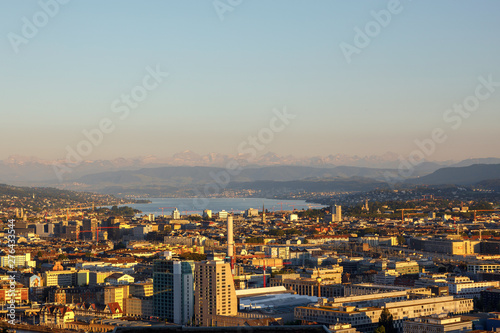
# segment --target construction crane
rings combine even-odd
[[[414,215],[422,215],[422,213],[407,213],[406,216],[407,217]]]
[[[476,222],[476,214],[477,216],[476,212],[500,212],[500,209],[495,209],[493,210],[473,210],[474,214],[474,220],[472,221]]]
[[[395,211],[401,211],[402,216],[401,220],[403,224],[404,222],[404,213],[405,211],[420,210],[418,209],[414,209],[416,208],[412,209],[405,208],[403,209],[398,209]]]
[[[163,210],[162,211],[162,217],[164,214],[164,209],[177,209],[177,207],[160,207],[159,209]]]
[[[264,262],[263,269],[263,287],[266,288],[266,266]]]
[[[295,204],[290,203],[286,202],[279,202],[278,205],[279,203],[281,207],[280,211],[283,212],[283,205],[290,207],[294,208],[292,209],[295,210]]]
[[[96,230],[96,237],[98,241],[99,239],[99,230],[102,229],[108,229],[121,228],[118,226],[114,226],[116,227],[97,227]],[[80,231],[78,234],[77,240],[78,238],[79,240],[79,236],[81,233],[88,232],[94,232],[95,228],[94,230],[90,230]]]

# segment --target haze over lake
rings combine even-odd
[[[182,214],[201,214],[204,209],[209,209],[215,213],[224,210],[230,212],[239,213],[249,208],[257,208],[261,212],[263,204],[267,211],[289,210],[295,209],[298,210],[312,208],[318,208],[325,207],[321,205],[308,203],[304,200],[283,200],[259,198],[181,198],[145,198],[153,202],[148,204],[132,204],[126,205],[142,211],[142,214],[150,214],[161,215],[162,211],[161,207],[164,207],[164,215],[170,215],[175,206]]]

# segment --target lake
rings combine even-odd
[[[321,205],[308,203],[304,200],[283,200],[259,198],[143,198],[152,201],[152,203],[146,204],[132,204],[126,205],[144,212],[141,214],[150,214],[161,215],[162,211],[161,207],[164,207],[164,214],[169,216],[175,207],[183,214],[202,214],[203,210],[208,209],[215,213],[223,210],[235,213],[241,213],[247,209],[252,208],[257,208],[261,212],[263,204],[267,211],[278,211],[282,209],[290,211],[294,208],[298,210],[312,208],[319,208],[326,207]]]

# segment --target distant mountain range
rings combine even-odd
[[[66,181],[75,180],[86,175],[103,172],[127,170],[137,170],[143,168],[150,168],[166,166],[194,166],[223,167],[230,161],[236,161],[241,165],[247,167],[272,166],[282,165],[297,166],[325,167],[346,166],[386,169],[398,168],[399,164],[399,155],[394,153],[388,153],[381,155],[361,156],[341,154],[300,158],[289,155],[283,157],[273,153],[267,153],[257,157],[249,163],[243,156],[214,153],[202,155],[189,151],[184,151],[165,158],[161,158],[154,156],[145,156],[133,158],[120,158],[108,160],[83,161],[78,167],[71,167],[71,172],[64,175]],[[54,164],[65,165],[66,160],[45,160],[34,157],[29,157],[14,155],[0,162],[0,182],[10,183],[55,182],[57,178],[53,169]],[[416,167],[417,175],[428,174],[444,166],[450,166],[457,162],[451,161],[437,163],[433,162],[425,162]],[[469,163],[500,163],[500,158],[497,162],[488,161]],[[466,160],[459,163],[468,163]]]
[[[129,171],[119,171],[100,173],[84,176],[78,179],[76,183],[105,186],[112,185],[164,185],[179,186],[195,185],[215,182],[220,179],[229,174],[224,168],[197,166],[198,167],[174,166],[172,167],[148,168]],[[343,166],[327,168],[320,168],[300,166],[266,166],[262,167],[251,167],[245,168],[230,177],[230,182],[235,183],[261,181],[281,181],[314,180],[329,178],[342,178],[359,177],[377,179],[383,179],[384,173],[389,172],[395,172],[395,169],[382,169],[366,168]]]
[[[0,182],[16,185],[47,186],[76,190],[95,191],[114,194],[125,193],[165,193],[197,187],[204,184],[213,183],[226,172],[224,167],[230,161],[237,161],[243,168],[231,177],[229,187],[237,189],[246,186],[257,189],[263,189],[272,186],[281,188],[298,187],[313,191],[342,190],[351,191],[384,187],[388,175],[397,177],[399,162],[398,155],[389,153],[381,156],[362,157],[342,155],[330,155],[325,157],[297,158],[290,156],[280,156],[270,153],[263,155],[249,163],[240,157],[218,154],[200,155],[186,151],[165,159],[149,156],[130,159],[121,158],[112,160],[86,161],[77,167],[71,168],[71,173],[65,174],[62,182],[57,179],[53,167],[53,163],[62,163],[62,161],[51,161],[15,156],[0,162]],[[471,159],[458,162],[449,161],[440,163],[424,162],[416,167],[413,174],[415,178],[407,180],[403,184],[412,185],[426,184],[431,185],[447,184],[468,185],[500,178],[500,158],[489,158],[485,159]],[[496,186],[488,182],[485,186]]]
[[[444,184],[465,185],[471,185],[486,181],[500,179],[500,164],[475,164],[470,166],[460,167],[450,167],[442,168],[428,175],[421,177],[409,180],[407,182],[412,184],[427,185],[440,185]]]
[[[332,179],[303,180],[283,181],[259,181],[239,183],[233,183],[229,184],[228,188],[237,190],[246,189],[261,191],[274,194],[300,191],[311,192],[334,192],[371,191],[377,189],[385,189],[389,188],[388,184],[384,182],[362,177],[348,177],[350,178]]]
[[[492,179],[488,180],[485,180],[478,183],[476,185],[477,188],[487,190],[491,190],[495,191],[500,192],[500,179]]]
[[[144,168],[139,170],[106,172],[83,176],[74,183],[65,185],[70,189],[92,191],[118,195],[129,194],[145,196],[177,194],[182,193],[192,194],[207,184],[224,184],[218,188],[257,190],[276,193],[290,191],[322,192],[357,191],[368,191],[378,188],[388,188],[385,178],[387,174],[396,175],[397,169],[377,169],[342,166],[329,168],[320,168],[297,166],[270,166],[264,167],[245,168],[235,175],[230,176],[226,169],[211,167],[174,167]],[[495,185],[491,180],[500,178],[500,164],[488,165],[484,164],[465,167],[449,167],[440,169],[429,175],[408,180],[400,185],[404,186],[425,185],[471,185],[486,181],[491,182],[482,185],[485,189]]]

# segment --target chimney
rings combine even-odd
[[[234,255],[234,250],[233,231],[233,216],[229,215],[227,218],[227,255],[232,259]]]

